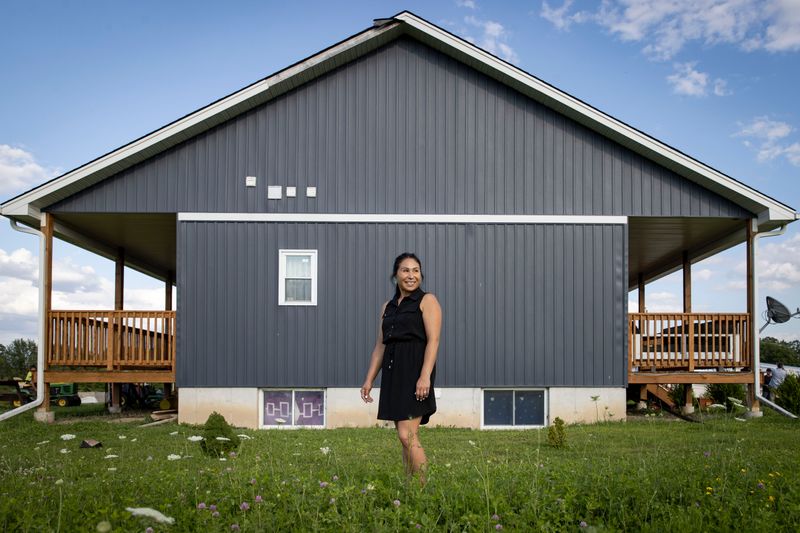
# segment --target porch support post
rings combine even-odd
[[[125,254],[123,248],[118,248],[115,264],[115,287],[114,310],[122,310],[124,306],[124,272]],[[121,356],[122,342],[122,321],[113,321],[109,326],[109,335],[115,334],[117,338],[115,343],[110,343],[111,350],[109,350],[107,366],[109,372],[114,372],[114,360]],[[111,403],[109,407],[109,412],[113,413],[117,413],[121,412],[121,397],[122,383],[111,383]]]
[[[50,313],[52,309],[52,282],[53,260],[53,243],[54,223],[53,216],[48,213],[43,213],[40,223],[45,242],[44,267],[44,285],[41,289],[44,293],[44,315],[45,319],[44,338],[40,340],[44,345],[45,355],[43,369],[46,378],[48,367],[48,361],[52,351]],[[44,401],[34,414],[36,420],[44,422],[54,422],[54,414],[50,409],[50,398],[49,383],[45,380],[44,385]]]
[[[691,263],[688,252],[684,250],[683,255],[683,313],[692,313],[691,296]]]
[[[749,338],[752,332],[756,333],[754,335],[746,345],[746,352],[750,360],[750,364],[756,376],[760,374],[760,368],[755,368],[754,343],[760,342],[757,332],[757,328],[755,324],[756,310],[756,305],[754,291],[755,287],[754,282],[754,246],[755,232],[753,227],[754,222],[747,219],[746,224],[747,237],[746,244],[746,276],[747,307],[749,331],[741,333]],[[757,390],[755,384],[752,383],[747,386],[747,400],[752,413],[760,413],[760,403],[756,396],[762,391]]]
[[[169,311],[173,310],[172,291],[175,280],[175,275],[173,271],[168,271],[167,276],[165,282],[165,310]]]
[[[638,276],[638,313],[646,313],[645,298],[645,287],[644,276],[641,272]]]
[[[688,383],[684,385],[684,404],[681,409],[682,414],[691,414],[694,412],[693,399],[693,391],[692,384]]]
[[[683,313],[692,313],[691,276],[691,262],[688,251],[683,251]],[[683,328],[685,336],[685,342],[684,347],[688,361],[688,369],[690,372],[694,371],[694,320],[686,318],[683,322]]]

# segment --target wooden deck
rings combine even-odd
[[[753,379],[750,316],[745,313],[630,313],[628,330],[629,350],[628,372],[630,384],[663,383],[751,383]]]
[[[175,311],[114,311],[61,310],[48,312],[45,382],[105,382],[109,383],[140,382],[174,382],[175,366]]]

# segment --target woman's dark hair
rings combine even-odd
[[[396,282],[396,274],[399,268],[401,263],[406,259],[412,259],[418,263],[420,267],[420,275],[421,281],[424,280],[424,275],[422,272],[422,265],[421,261],[414,253],[408,252],[404,252],[397,256],[394,262],[390,279],[394,282]],[[396,285],[395,296],[398,296],[400,292],[399,286]]]

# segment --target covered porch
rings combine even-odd
[[[628,386],[637,389],[641,406],[651,396],[659,398],[662,385],[725,383],[739,383],[747,386],[749,404],[754,411],[760,410],[754,387],[755,375],[754,349],[758,339],[754,322],[756,311],[754,270],[756,221],[712,218],[648,219],[631,218],[629,226],[629,291],[638,290],[638,312],[629,312],[627,328],[628,348]],[[692,296],[692,264],[742,243],[745,243],[746,268],[745,312],[694,312]],[[647,284],[678,271],[682,273],[682,312],[647,312]],[[683,412],[692,412],[692,387],[686,387]]]
[[[44,376],[46,398],[40,410],[49,410],[49,383],[111,383],[111,411],[120,409],[122,383],[164,383],[166,394],[173,389],[175,379],[176,343],[176,312],[173,307],[173,287],[175,283],[175,215],[81,215],[74,217],[41,213],[41,226],[44,242],[44,349],[45,353]],[[115,261],[114,310],[52,309],[53,280],[53,242],[54,236]],[[134,269],[164,282],[164,308],[160,310],[124,309],[125,267]]]

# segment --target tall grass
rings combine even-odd
[[[798,460],[797,423],[770,415],[745,422],[726,417],[693,424],[655,419],[566,427],[566,447],[558,449],[547,446],[546,431],[478,431],[424,427],[420,435],[430,461],[425,486],[405,478],[398,441],[393,431],[378,428],[313,431],[236,431],[246,437],[237,453],[223,461],[207,458],[189,437],[202,434],[198,427],[169,425],[145,428],[102,420],[60,417],[61,424],[41,425],[25,415],[0,424],[0,531],[93,531],[109,527],[116,531],[250,531],[527,530],[563,531],[568,530],[718,531],[722,530],[793,531],[800,520],[800,464]],[[172,526],[152,518],[134,516],[127,508],[151,508],[175,520]],[[81,439],[101,440],[103,448],[81,449]],[[74,439],[62,441],[61,435],[75,435]]]

